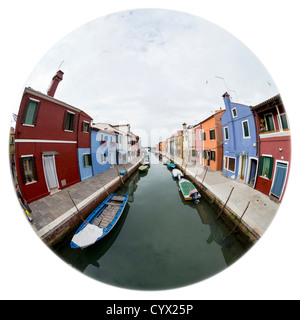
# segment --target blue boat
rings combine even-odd
[[[73,237],[71,241],[71,248],[85,248],[93,244],[98,241],[106,235],[111,231],[118,221],[124,210],[126,204],[128,200],[128,195],[118,196],[117,194],[113,193],[100,204],[88,217],[81,225],[76,232]]]
[[[168,159],[167,164],[167,166],[172,169],[174,169],[176,167],[174,163],[171,163]]]
[[[120,176],[121,174],[122,176],[127,174],[127,170],[123,170],[119,172]]]

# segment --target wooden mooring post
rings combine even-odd
[[[235,226],[233,228],[228,234],[225,238],[225,239],[230,235],[231,235],[236,228],[238,224],[239,221],[241,221],[249,206],[250,205],[250,201],[249,201],[243,213],[236,223],[235,222]]]
[[[218,215],[215,220],[217,220],[223,211],[229,200],[234,189],[234,188],[233,186],[226,201]]]
[[[76,209],[80,217],[83,222],[85,221],[81,215],[81,214],[73,199],[72,198],[69,190],[67,190],[68,193],[70,198]]]
[[[107,195],[109,196],[109,194],[106,188],[105,187],[104,183],[103,185],[102,183],[99,176],[97,176],[99,181],[101,185],[104,189]]]
[[[116,169],[119,177],[122,184],[124,185],[124,183],[118,169],[116,165]]]
[[[201,183],[203,184],[205,178],[208,171],[208,167],[205,167],[206,171],[203,178]]]

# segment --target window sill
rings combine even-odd
[[[26,186],[29,185],[36,183],[38,181],[31,181],[33,182],[28,182],[25,184]]]

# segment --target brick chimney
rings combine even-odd
[[[57,87],[59,83],[63,78],[63,74],[64,74],[60,69],[53,78],[49,88],[47,92],[47,95],[53,97],[54,97],[54,95],[56,91]]]

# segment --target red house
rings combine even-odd
[[[15,158],[17,174],[20,189],[25,200],[29,203],[37,200],[59,190],[70,186],[80,181],[79,167],[78,162],[78,148],[90,147],[90,140],[89,125],[92,119],[85,113],[79,109],[53,98],[58,84],[62,79],[63,75],[63,71],[58,71],[53,78],[47,95],[29,88],[25,88],[22,98],[17,119],[15,133]]]
[[[255,188],[265,194],[276,200],[281,201],[285,190],[290,168],[291,154],[291,147],[290,130],[287,115],[283,103],[279,94],[253,107],[252,108],[255,117],[258,141],[257,150],[259,158],[259,166]]]

